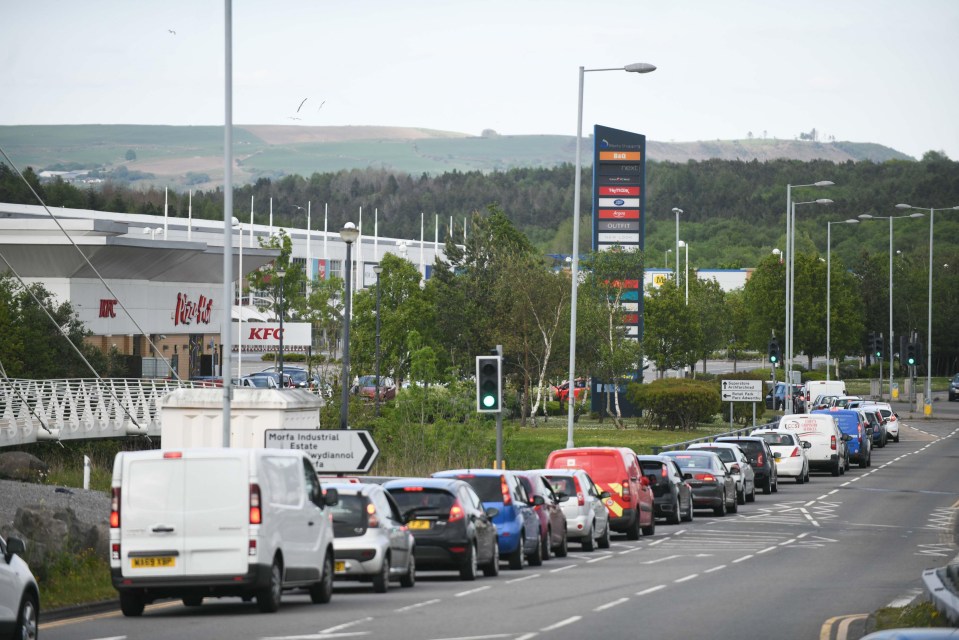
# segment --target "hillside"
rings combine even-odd
[[[479,137],[461,133],[419,128],[376,126],[322,127],[271,125],[235,125],[235,180],[236,184],[251,183],[258,179],[338,171],[342,169],[378,168],[415,175],[462,171],[502,171],[518,167],[553,167],[574,161],[575,137],[558,135],[501,136],[492,132]],[[98,170],[93,176],[142,185],[186,186],[203,189],[217,186],[223,171],[223,128],[212,126],[64,125],[56,126],[0,126],[0,145],[18,166],[44,170]],[[877,144],[766,139],[724,141],[648,142],[648,160],[681,163],[714,159],[771,161],[776,159],[881,162],[892,159],[913,160],[910,156]],[[587,159],[591,148],[587,141],[585,149]]]

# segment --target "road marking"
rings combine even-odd
[[[903,608],[912,603],[915,598],[924,590],[920,588],[916,588],[909,591],[903,595],[895,599],[886,605],[887,608]]]
[[[816,504],[816,501],[824,498],[824,496],[820,496],[820,497],[814,500],[812,500],[804,504],[803,506],[806,507]]]
[[[649,544],[649,546],[654,546],[659,544],[668,540],[668,538],[664,538],[657,540]]]
[[[714,567],[704,571],[704,573],[711,573],[723,569],[727,566],[725,565],[721,565]]]
[[[602,561],[610,558],[614,556],[610,555],[604,555],[606,556],[601,556],[588,561],[587,560],[587,564]]]
[[[634,547],[623,551],[618,552],[619,555],[622,555],[630,553],[641,549],[643,547]]]
[[[696,573],[698,574],[691,574],[687,576],[674,580],[675,583],[680,583],[688,581],[696,578],[700,574]]]
[[[357,632],[335,633],[329,634],[325,633],[293,635],[289,636],[275,636],[262,638],[259,640],[329,640],[337,638],[343,638],[369,635],[369,631],[355,631]]]
[[[571,569],[576,567],[576,565],[567,565],[565,566],[550,570],[551,573],[554,573]]]
[[[592,610],[595,612],[600,612],[626,602],[630,599],[628,597],[624,597],[619,599],[605,604],[600,606]]]
[[[749,559],[753,557],[754,557],[753,553],[748,555],[744,556],[732,561],[734,563],[738,563]]]
[[[349,622],[325,629],[321,630],[320,633],[324,634],[337,632],[355,625],[364,623],[373,620],[373,617],[366,617],[361,619]]]
[[[641,562],[645,565],[650,565],[658,563],[667,561],[673,559],[683,557],[680,555],[673,555],[653,560]]]
[[[461,597],[486,590],[490,588],[490,586],[483,586],[472,589],[454,594],[454,597]]]
[[[635,595],[639,596],[646,595],[659,591],[666,588],[666,585],[657,585],[657,586],[646,589],[642,591],[636,593]]]
[[[442,601],[439,599],[434,599],[425,601],[397,609],[393,610],[396,612],[402,612],[419,608],[435,604]]]
[[[533,579],[540,577],[541,574],[534,574],[516,578],[505,581],[505,584],[511,584]],[[487,586],[483,588],[488,588]]]
[[[539,631],[547,632],[545,631],[551,631],[576,622],[581,620],[582,616],[573,616],[552,625],[543,628]]]
[[[839,491],[838,489],[834,489],[826,494],[827,496],[830,495],[837,493]]]
[[[814,526],[818,527],[820,526],[818,522],[817,522],[804,508],[799,510],[804,514],[808,521],[814,525]]]
[[[835,623],[839,622],[836,636],[836,640],[846,640],[849,625],[856,620],[866,619],[867,614],[850,614],[852,615],[837,616],[827,619],[821,627],[819,640],[831,640],[832,636],[832,629]]]
[[[532,633],[528,633],[518,637],[514,640],[530,640],[538,635],[538,634],[534,632]]]
[[[779,543],[779,546],[787,546],[793,543],[798,539],[794,538],[783,542]]]
[[[775,545],[772,547],[768,547],[761,550],[756,553],[757,555],[767,553],[776,549]]]

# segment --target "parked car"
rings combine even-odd
[[[473,488],[486,508],[495,508],[497,513],[493,520],[496,526],[498,538],[499,554],[508,560],[510,568],[516,570],[524,568],[527,562],[535,566],[541,565],[543,561],[539,519],[532,509],[531,500],[513,472],[504,470],[470,470],[462,469],[442,471],[431,475],[435,478],[456,478],[465,482]]]
[[[873,405],[860,404],[857,409],[864,413],[872,428],[872,443],[874,447],[883,448],[886,446],[888,435],[886,426],[886,422],[879,410]]]
[[[669,524],[678,524],[682,521],[688,522],[693,520],[693,508],[692,490],[688,482],[684,479],[682,471],[671,457],[657,455],[637,455],[642,472],[648,479],[654,495],[654,512],[657,517],[665,518]]]
[[[717,454],[710,451],[668,451],[661,454],[673,459],[682,471],[692,490],[694,508],[711,508],[716,516],[725,516],[727,512],[734,513],[738,510],[735,481]]]
[[[639,540],[640,532],[647,537],[655,533],[655,522],[653,494],[647,478],[642,474],[634,451],[626,447],[581,447],[552,451],[547,458],[546,467],[552,469],[566,469],[579,468],[584,470],[602,490],[611,495],[604,500],[609,513],[611,530],[626,533],[628,540]]]
[[[568,400],[569,394],[569,381],[565,381],[561,384],[553,387],[553,393],[554,395],[560,403],[564,403]],[[574,394],[574,400],[581,400],[588,387],[588,381],[584,378],[577,378],[575,381],[573,396]]]
[[[828,395],[820,395],[815,398],[811,404],[806,407],[806,413],[819,409],[828,409],[832,404],[833,400],[840,396]]]
[[[14,537],[5,540],[0,535],[0,637],[19,639],[34,639],[38,637],[40,605],[38,584],[28,565],[22,558],[27,546],[22,539]]]
[[[274,449],[198,449],[119,452],[114,462],[110,519],[111,575],[124,616],[140,616],[148,603],[161,598],[181,598],[186,606],[199,606],[205,597],[233,596],[256,600],[260,612],[276,612],[284,589],[307,588],[314,603],[325,603],[331,599],[334,569],[333,530],[328,510],[337,500],[336,489],[324,492],[308,455],[302,451]]]
[[[812,446],[810,443],[801,441],[799,435],[792,431],[785,429],[757,429],[750,433],[750,436],[763,438],[769,446],[773,454],[776,464],[778,477],[794,477],[799,485],[809,481],[809,462],[806,455],[806,450]]]
[[[542,469],[529,472],[543,476],[548,481],[560,500],[560,505],[566,519],[568,539],[580,542],[584,551],[592,551],[597,547],[610,548],[609,513],[604,503],[610,493],[600,490],[586,472],[580,469]]]
[[[382,487],[392,495],[414,539],[414,561],[418,569],[458,571],[461,579],[471,581],[476,579],[480,568],[486,576],[496,576],[499,572],[499,557],[496,526],[492,520],[498,513],[498,509],[485,507],[476,492],[465,482],[452,478],[402,478],[385,482]]]
[[[895,413],[889,403],[881,402],[869,402],[863,406],[874,406],[878,409],[885,421],[885,425],[887,433],[887,437],[892,439],[892,441],[898,443],[900,436],[900,422],[898,414]]]
[[[781,410],[785,408],[785,397],[787,384],[784,382],[777,382],[766,396],[765,399],[766,408],[773,410]],[[794,410],[798,407],[802,406],[803,396],[803,386],[795,383],[790,385],[792,392]]]
[[[862,396],[837,396],[831,401],[830,408],[835,409],[844,409],[850,402],[863,400]]]
[[[737,444],[716,442],[708,442],[688,445],[687,450],[696,449],[708,450],[717,453],[736,483],[738,504],[755,501],[756,491],[755,473],[742,449]]]
[[[516,474],[531,500],[531,505],[539,520],[543,560],[548,560],[553,552],[559,557],[566,557],[568,553],[568,544],[566,519],[561,507],[559,499],[547,481],[538,474],[531,472],[517,471]],[[538,498],[543,498],[541,504]]]
[[[955,401],[959,398],[959,374],[955,374],[950,382],[949,386],[948,395],[948,399],[950,402]]]
[[[282,385],[280,381],[281,379],[279,372],[271,371],[264,371],[251,374],[241,379],[241,386],[251,386],[261,388],[294,388],[293,379],[285,370],[282,377]],[[248,384],[242,381],[248,381]]]
[[[335,580],[371,580],[375,593],[387,592],[391,580],[399,580],[403,587],[413,587],[415,583],[414,539],[394,499],[381,485],[343,482],[326,485],[326,489],[337,489],[338,503],[329,509],[332,517],[334,536]]]
[[[287,385],[298,388],[314,388],[320,383],[316,376],[311,377],[307,369],[293,365],[284,364],[283,370],[284,376],[289,376],[290,380]],[[263,370],[259,373],[279,373],[278,367],[274,366]]]
[[[851,436],[847,443],[848,454],[850,462],[856,461],[862,469],[871,465],[871,432],[867,431],[870,427],[864,415],[857,410],[839,409],[835,409],[825,412],[835,418],[840,429],[845,434]],[[812,413],[821,413],[817,411]]]
[[[365,375],[359,377],[357,383],[350,389],[354,395],[358,395],[362,398],[371,401],[376,399],[376,375]],[[396,386],[394,380],[390,377],[380,376],[379,381],[379,399],[382,401],[395,399],[396,394]]]
[[[778,492],[778,474],[775,461],[771,450],[763,438],[744,436],[732,437],[732,436],[716,438],[715,442],[725,442],[739,445],[746,455],[753,470],[756,484],[762,488],[764,494],[768,494]]]
[[[839,428],[838,423],[828,410],[818,410],[808,414],[791,414],[783,416],[778,423],[780,429],[794,432],[801,441],[810,445],[805,450],[810,469],[827,469],[835,476],[843,474],[849,467],[847,443],[850,437],[844,434]]]

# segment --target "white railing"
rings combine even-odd
[[[54,380],[0,379],[0,447],[24,444],[44,440],[65,440],[143,435],[160,436],[159,403],[162,396],[178,388],[190,388],[201,385],[196,383],[157,379],[68,379]]]

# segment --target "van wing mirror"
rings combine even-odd
[[[325,506],[335,506],[338,502],[338,489],[326,489],[324,500]]]
[[[807,441],[801,441],[802,448],[806,449],[810,449],[813,446],[811,442]]]

